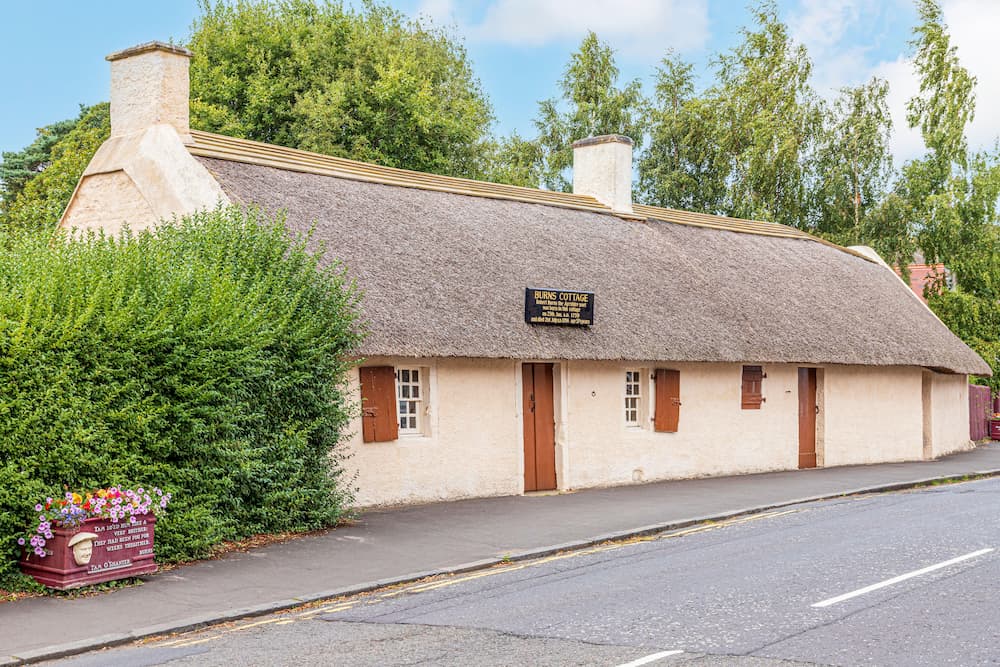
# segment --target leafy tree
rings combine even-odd
[[[563,76],[558,85],[562,94],[562,99],[553,98],[540,102],[535,124],[544,156],[543,179],[545,186],[552,190],[569,191],[572,186],[565,176],[565,171],[572,166],[572,142],[583,138],[607,134],[622,134],[640,143],[644,133],[642,118],[644,101],[638,80],[631,81],[619,88],[617,83],[620,72],[615,63],[613,49],[600,41],[594,32],[589,32],[576,52],[572,54]]]
[[[920,78],[920,93],[908,104],[908,121],[912,127],[919,127],[927,150],[926,156],[905,164],[897,190],[906,199],[915,224],[917,242],[929,262],[945,262],[957,279],[958,290],[929,290],[929,304],[939,317],[989,362],[996,373],[1000,373],[1000,250],[997,203],[1000,196],[1000,161],[995,153],[969,153],[965,135],[967,124],[974,118],[976,81],[961,64],[950,40],[940,7],[935,0],[920,0],[918,6],[921,22],[914,30],[915,67]],[[995,375],[990,383],[1000,389],[1000,379]]]
[[[414,170],[462,176],[477,174],[482,149],[492,117],[491,107],[473,74],[463,47],[448,33],[405,19],[397,10],[367,0],[358,12],[331,1],[320,4],[307,0],[241,0],[213,3],[203,0],[201,17],[195,22],[189,45],[194,53],[191,69],[193,123],[196,127],[281,145]]]
[[[36,139],[21,151],[3,152],[0,164],[0,208],[5,203],[13,201],[29,180],[46,169],[52,163],[52,153],[54,146],[74,128],[79,122],[79,118],[60,121],[38,129]],[[85,113],[85,109],[81,108],[81,116]]]
[[[889,88],[886,81],[874,78],[866,84],[844,89],[829,107],[824,107],[823,126],[814,165],[815,181],[812,190],[815,220],[812,225],[814,231],[829,239],[845,245],[862,243],[876,245],[883,235],[895,236],[901,231],[889,221],[889,210],[884,211],[875,219],[869,220],[870,213],[881,205],[892,171],[892,158],[889,148],[891,120],[886,99]]]
[[[541,184],[544,159],[542,149],[537,141],[524,139],[515,132],[509,137],[498,140],[489,145],[484,157],[483,172],[475,177],[492,182],[534,188],[539,188]]]
[[[647,111],[650,139],[638,163],[640,179],[639,189],[642,200],[651,205],[712,212],[724,210],[726,200],[728,165],[718,147],[718,119],[714,105],[709,100],[695,95],[692,65],[681,61],[671,50],[657,69],[655,96]]]
[[[15,192],[11,200],[4,202],[4,209],[0,216],[0,225],[13,229],[23,229],[54,228],[69,200],[86,166],[98,148],[110,133],[109,104],[103,103],[82,109],[80,117],[74,121],[65,121],[73,126],[51,146],[46,164],[23,180],[19,191]]]
[[[717,83],[707,91],[706,97],[717,117],[715,138],[727,164],[728,195],[722,212],[734,216],[772,221],[804,228],[808,226],[808,163],[816,146],[821,120],[821,110],[809,80],[812,66],[804,47],[793,42],[785,25],[779,19],[773,2],[765,2],[752,10],[757,29],[744,29],[742,42],[715,60]]]

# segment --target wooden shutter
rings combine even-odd
[[[362,429],[364,442],[383,442],[397,440],[398,430],[396,402],[395,375],[393,366],[373,366],[359,368],[362,403]]]
[[[656,399],[655,404],[654,430],[660,432],[677,432],[678,428],[681,402],[680,397],[680,374],[678,370],[656,369],[655,374]]]
[[[761,366],[743,366],[742,377],[742,394],[741,405],[742,409],[760,409],[763,401],[762,392],[762,388],[763,370]]]

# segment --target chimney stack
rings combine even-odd
[[[106,58],[111,64],[111,136],[116,137],[142,131],[160,123],[174,127],[185,143],[191,141],[189,122],[189,61],[193,53],[182,47],[154,41],[113,53]]]
[[[626,136],[614,134],[586,138],[573,143],[573,194],[589,195],[618,213],[633,213],[632,202],[632,155],[633,141]]]

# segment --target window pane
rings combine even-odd
[[[406,414],[407,409],[406,407],[407,405],[407,401],[399,401],[399,413],[402,414]]]
[[[416,418],[414,417],[410,417],[409,420],[409,428],[411,429],[415,429],[416,427]]]
[[[419,385],[414,385],[412,388],[412,397],[414,398],[418,398],[420,397],[419,390]]]
[[[413,383],[419,382],[419,371],[415,369],[413,370],[412,371],[412,382],[415,382]]]
[[[406,385],[402,385],[400,386],[401,396],[403,398],[409,398],[410,396],[410,386]]]
[[[406,427],[406,418],[404,417],[405,418],[400,418],[400,420],[399,425],[401,429],[405,429]]]
[[[409,410],[407,411],[411,414],[416,414],[416,402],[411,401],[408,405]]]
[[[405,369],[400,371],[400,380],[403,382],[409,382],[410,380],[410,371]]]

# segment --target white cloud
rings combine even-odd
[[[707,0],[617,0],[614,4],[603,0],[496,0],[487,8],[481,21],[467,28],[470,39],[487,42],[496,42],[522,46],[541,46],[554,42],[580,39],[589,29],[626,57],[657,59],[670,47],[682,52],[703,49],[709,40]]]
[[[816,88],[824,95],[833,96],[841,86],[856,85],[864,81],[869,67],[866,62],[867,47],[857,45],[848,46],[844,42],[852,27],[864,20],[868,20],[873,5],[856,0],[802,0],[799,10],[791,15],[788,21],[791,34],[796,41],[806,46],[813,63],[813,81]]]

